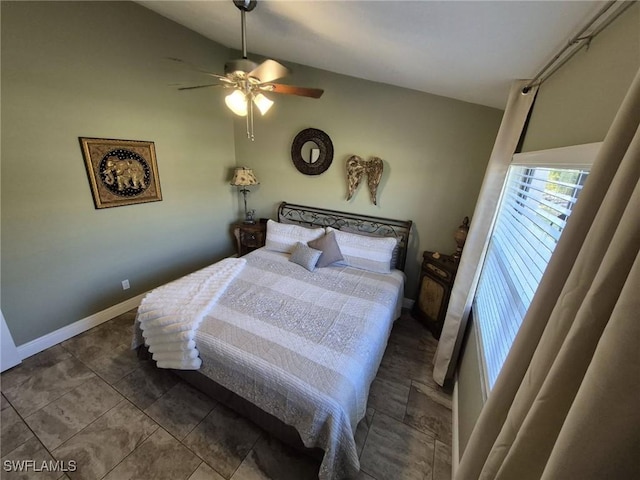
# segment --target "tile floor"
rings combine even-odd
[[[158,369],[149,361],[140,361],[129,348],[135,309],[28,359],[1,375],[1,478],[72,479],[100,479],[115,480],[136,479],[243,480],[266,479],[301,480],[317,478],[319,462],[287,447],[253,424],[191,387],[169,371]],[[431,379],[431,361],[437,343],[426,330],[406,312],[395,324],[378,374],[371,387],[367,413],[355,432],[361,465],[359,480],[423,479],[442,480],[451,478],[451,397],[440,389]],[[6,472],[7,460],[34,460],[41,472]],[[74,462],[78,469],[64,473],[42,469],[43,461],[58,462],[67,468]]]

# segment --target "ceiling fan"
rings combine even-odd
[[[320,98],[323,93],[322,89],[300,87],[276,83],[272,82],[289,74],[291,70],[274,60],[268,59],[258,65],[247,58],[246,39],[246,12],[252,11],[256,6],[258,0],[233,0],[234,4],[241,12],[242,58],[229,61],[225,64],[224,75],[212,73],[195,66],[189,66],[202,73],[218,79],[217,83],[177,88],[180,90],[188,90],[211,87],[222,87],[234,90],[225,99],[225,103],[232,112],[247,119],[247,137],[254,141],[253,129],[254,104],[263,116],[274,103],[263,93],[274,93],[288,95],[294,95],[313,98]],[[189,65],[186,61],[176,58],[170,58],[170,60]]]

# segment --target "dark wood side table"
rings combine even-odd
[[[432,333],[435,338],[439,339],[445,318],[451,291],[459,263],[450,255],[440,254],[436,252],[426,251],[423,254],[423,260],[420,275],[418,295],[412,311],[413,316],[422,322]]]
[[[266,223],[262,222],[253,223],[253,224],[239,222],[232,225],[232,231],[236,241],[236,247],[238,256],[242,256],[252,251],[265,245],[266,235]]]

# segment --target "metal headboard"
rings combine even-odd
[[[399,238],[399,248],[396,268],[404,270],[406,261],[408,242],[413,221],[391,219],[311,207],[282,202],[278,208],[278,221],[282,223],[289,223],[307,226],[330,227],[340,230],[344,230],[354,233],[361,233],[376,236]]]

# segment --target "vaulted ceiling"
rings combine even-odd
[[[498,108],[504,108],[511,79],[530,78],[606,3],[601,1],[274,1],[264,0],[251,12],[247,13],[247,38],[249,57],[253,53],[284,62],[293,62],[356,77],[431,93]],[[202,1],[172,1],[140,0],[140,4],[229,48],[241,49],[240,12],[230,0]]]

